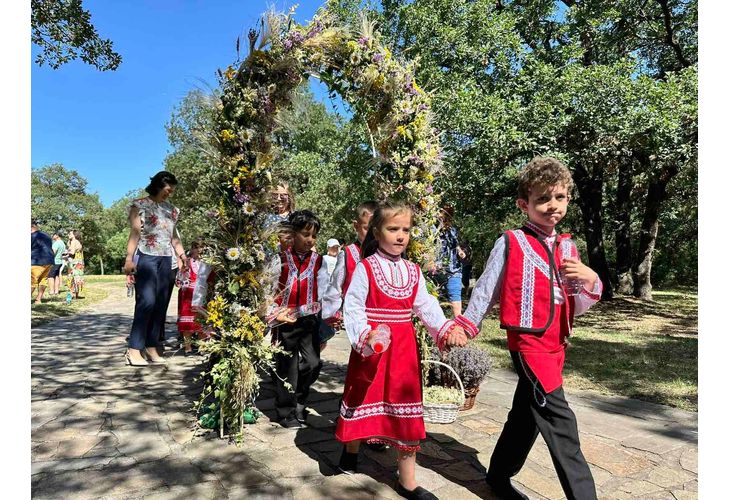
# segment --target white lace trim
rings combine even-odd
[[[417,266],[411,262],[403,261],[407,268],[408,276],[403,286],[398,286],[393,283],[389,282],[383,269],[380,260],[375,256],[371,256],[366,259],[370,264],[377,287],[383,293],[389,297],[397,299],[403,299],[408,298],[413,294],[413,290],[419,280],[419,275]]]

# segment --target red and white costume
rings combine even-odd
[[[399,257],[390,257],[379,251],[357,265],[345,297],[344,322],[352,347],[335,436],[341,442],[363,439],[373,442],[384,442],[405,451],[419,450],[419,441],[425,438],[423,415],[420,360],[412,318],[413,313],[419,317],[440,348],[455,323],[446,319],[435,297],[428,293],[423,275],[418,266]],[[369,332],[385,322],[391,330],[391,344],[382,354],[371,354],[367,341]]]
[[[274,258],[270,266],[273,270],[274,298],[273,303],[269,311],[268,322],[274,321],[276,314],[280,307],[298,308],[304,306],[310,306],[320,300],[320,290],[325,290],[329,281],[329,276],[321,255],[316,252],[308,252],[299,254],[289,247]]]
[[[201,325],[195,321],[195,313],[193,309],[193,294],[198,277],[198,273],[200,269],[200,261],[196,259],[190,258],[188,262],[188,269],[184,272],[178,271],[176,278],[176,284],[179,288],[178,295],[178,313],[177,326],[179,332],[198,332],[202,331]]]
[[[322,305],[322,319],[326,320],[331,318],[342,319],[342,305],[356,267],[361,260],[361,244],[358,242],[345,246],[343,251],[338,254],[337,261],[328,286],[323,296]]]
[[[465,313],[455,319],[471,338],[479,333],[482,319],[499,299],[500,306],[500,326],[507,330],[508,350],[519,352],[547,394],[562,386],[562,372],[565,356],[566,339],[571,333],[574,316],[581,315],[600,299],[602,288],[601,280],[597,280],[592,290],[583,289],[578,296],[567,296],[558,272],[562,258],[560,246],[561,239],[570,235],[546,234],[536,226],[528,222],[522,229],[508,231],[496,241],[482,276],[478,280]]]

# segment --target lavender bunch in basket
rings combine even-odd
[[[491,370],[492,364],[491,358],[487,352],[477,348],[467,347],[454,347],[445,355],[443,361],[451,366],[458,374],[465,388],[469,388],[478,387]],[[449,387],[458,387],[458,383],[454,378],[452,373],[447,370],[441,370],[441,374],[442,385]]]

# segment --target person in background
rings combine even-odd
[[[161,171],[154,175],[145,189],[149,196],[132,201],[128,208],[130,227],[124,270],[127,275],[136,271],[135,298],[135,312],[130,334],[128,348],[125,356],[128,364],[135,366],[142,366],[150,364],[164,364],[165,360],[159,354],[157,348],[159,342],[160,328],[165,318],[171,277],[172,259],[178,257],[181,261],[181,269],[185,272],[187,265],[187,256],[175,230],[179,217],[179,209],[167,200],[173,194],[178,183],[174,175],[166,171]],[[138,260],[135,264],[135,254]],[[147,359],[142,355],[143,350]]]
[[[178,315],[177,324],[178,330],[183,336],[183,341],[184,355],[189,356],[193,354],[192,337],[195,333],[200,341],[204,338],[202,325],[196,320],[196,312],[192,303],[194,291],[200,269],[200,252],[203,246],[202,241],[197,238],[191,245],[188,255],[188,263],[187,270],[178,272],[176,279],[176,284],[179,288],[178,293]]]
[[[39,230],[38,222],[34,219],[31,220],[31,298],[37,287],[38,291],[34,304],[41,304],[46,288],[46,279],[50,270],[54,263],[54,256],[51,237]]]
[[[461,259],[462,267],[462,285],[464,293],[464,296],[467,300],[470,296],[471,288],[472,264],[472,249],[468,240],[463,239],[460,246],[464,253],[464,257]]]
[[[69,273],[71,281],[71,286],[73,298],[78,299],[79,293],[83,290],[84,282],[84,272],[85,266],[83,248],[80,231],[76,230],[69,231],[69,242],[67,250],[69,254]]]
[[[63,262],[63,254],[66,250],[66,246],[58,231],[52,235],[52,249],[54,253],[54,263],[48,275],[49,295],[58,295],[60,290],[61,277],[60,273]]]
[[[439,235],[441,244],[438,262],[429,266],[429,271],[434,273],[434,280],[441,288],[441,293],[446,296],[451,306],[454,318],[462,312],[461,292],[462,286],[462,267],[461,260],[466,256],[459,244],[459,232],[453,225],[453,207],[447,205],[442,208],[440,214],[441,226],[439,230]]]
[[[323,258],[327,268],[328,275],[331,276],[334,270],[337,260],[337,255],[339,254],[340,246],[340,242],[336,239],[332,238],[327,241],[327,254],[323,256]]]

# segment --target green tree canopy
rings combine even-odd
[[[109,70],[116,70],[122,61],[121,55],[114,51],[112,40],[102,39],[91,22],[91,14],[83,8],[81,0],[31,0],[31,15],[32,43],[36,44],[41,50],[34,61],[40,66],[46,64],[55,69],[68,62],[78,58],[102,71]]]

